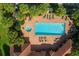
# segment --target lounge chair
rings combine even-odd
[[[52,14],[52,18],[54,19],[54,14]]]
[[[49,20],[51,20],[51,15],[48,15]]]
[[[44,19],[46,17],[46,13],[43,17]]]

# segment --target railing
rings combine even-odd
[[[59,50],[51,54],[51,56],[62,56],[67,54],[68,52],[72,47],[72,42],[70,38],[60,49],[59,47]]]

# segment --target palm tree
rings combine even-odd
[[[30,9],[30,13],[29,11],[30,15],[31,16],[33,17],[34,16],[39,16],[39,11],[36,5],[32,6]]]
[[[66,14],[66,10],[62,4],[58,4],[58,7],[56,11],[55,12],[57,16],[65,16]]]
[[[20,5],[19,3],[19,11],[23,14],[27,14],[29,11],[28,5],[26,4],[21,3]]]
[[[48,9],[50,5],[46,3],[42,3],[44,4],[36,5],[38,6],[35,5],[30,8],[30,12],[29,12],[31,16],[37,16],[42,15],[46,13],[47,13]]]
[[[25,20],[25,15],[24,15],[19,12],[16,13],[16,18],[18,21],[22,21]]]
[[[43,3],[42,5],[41,3],[38,7],[38,11],[39,10],[41,15],[46,14],[50,6],[50,4],[48,3]]]

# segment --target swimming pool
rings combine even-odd
[[[35,29],[34,27],[35,30],[34,31],[36,35],[64,35],[65,33],[65,23],[35,23]]]

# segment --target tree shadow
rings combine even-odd
[[[10,56],[10,47],[8,45],[4,44],[3,47],[3,51],[4,49],[5,56]]]
[[[2,56],[2,53],[0,48],[0,56]]]

